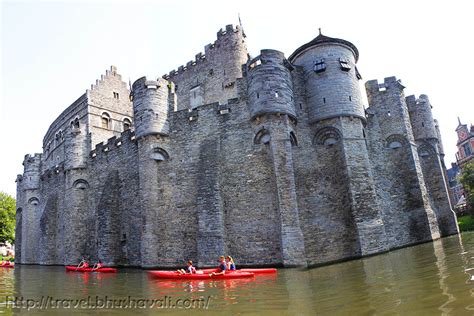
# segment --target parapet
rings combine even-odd
[[[429,100],[428,95],[422,94],[417,98],[413,95],[406,97],[406,102],[409,113],[414,136],[415,140],[422,139],[439,139],[438,133],[436,129],[435,122],[432,115],[432,107]]]
[[[168,80],[173,80],[173,76],[174,77],[182,73],[191,69],[197,65],[205,62],[208,58],[216,53],[222,47],[223,41],[232,36],[237,36],[244,37],[242,29],[237,25],[236,26],[230,25],[226,25],[225,29],[220,29],[217,33],[217,40],[213,43],[206,44],[204,48],[204,53],[200,52],[196,54],[194,59],[186,63],[186,65],[180,65],[177,69],[171,70],[168,74],[164,74],[161,78]]]
[[[119,137],[114,136],[110,138],[105,142],[103,142],[96,144],[95,149],[91,150],[89,155],[91,159],[99,159],[118,149],[122,148],[124,145],[129,144],[135,143],[135,134],[132,130],[123,131]]]
[[[23,164],[25,168],[25,172],[27,168],[38,168],[40,167],[42,154],[40,153],[36,153],[33,155],[28,154],[24,156],[24,159]]]
[[[397,90],[401,91],[406,87],[402,84],[400,79],[397,80],[395,76],[390,76],[392,77],[388,77],[384,78],[384,82],[379,84],[377,80],[371,80],[366,82],[365,87],[368,95],[369,94],[375,94],[381,92],[383,92],[389,90]]]
[[[296,120],[296,111],[294,105],[294,97],[292,79],[290,72],[293,68],[286,60],[283,53],[279,51],[266,49],[267,50],[261,50],[261,54],[247,64],[247,71],[246,75],[248,83],[248,96],[251,115],[252,119],[264,114],[286,114]]]
[[[24,173],[22,179],[22,189],[38,189],[39,185],[41,169],[41,160],[42,154],[37,153],[33,155],[26,154],[23,162],[24,168]]]
[[[428,107],[431,109],[432,107],[429,100],[428,96],[424,94],[421,94],[418,99],[413,95],[407,96],[406,99],[407,104],[409,111],[414,111],[419,108],[422,107]]]

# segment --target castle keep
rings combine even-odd
[[[43,140],[43,153],[24,156],[24,174],[17,177],[17,221],[16,232],[17,262],[27,264],[77,264],[82,257],[92,261],[99,259],[108,265],[151,267],[176,267],[189,258],[201,266],[215,265],[218,255],[230,254],[242,265],[310,266],[374,254],[458,233],[458,226],[448,198],[443,159],[444,154],[438,127],[432,116],[430,101],[426,95],[405,97],[401,81],[392,76],[381,82],[373,80],[365,83],[370,107],[364,109],[356,64],[359,56],[357,48],[348,41],[321,35],[300,47],[288,58],[277,50],[264,50],[255,58],[249,58],[242,29],[230,25],[217,33],[217,40],[186,64],[157,79],[144,77],[134,81],[130,92],[114,66],[52,123]]]

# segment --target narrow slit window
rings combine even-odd
[[[348,60],[344,58],[341,58],[339,59],[341,70],[345,71],[349,71],[351,68],[349,60]]]
[[[316,73],[320,73],[325,71],[326,69],[326,65],[324,59],[320,59],[316,61],[314,65],[314,70]]]
[[[257,100],[259,97],[259,93],[257,91]]]
[[[113,92],[113,95],[115,99],[119,99],[119,93],[117,92]]]
[[[350,95],[349,97],[349,101],[352,101],[352,97]]]
[[[279,96],[279,92],[277,91],[275,91],[275,98],[278,98]]]
[[[356,66],[355,65],[355,71],[356,77],[359,81],[360,79],[361,81],[362,77]]]
[[[323,98],[323,103],[326,103],[326,98]]]

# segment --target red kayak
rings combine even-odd
[[[116,268],[112,268],[104,267],[96,269],[90,268],[78,268],[75,266],[66,266],[66,271],[75,272],[91,272],[110,273],[116,273],[117,271],[117,269]]]
[[[175,271],[148,271],[149,275],[156,278],[163,279],[182,279],[186,280],[191,279],[189,280],[222,279],[230,279],[245,278],[249,278],[254,277],[254,273],[244,272],[235,272],[222,275],[215,275],[211,276],[207,273],[185,274],[181,274]]]
[[[273,268],[268,268],[256,269],[248,268],[250,269],[246,269],[230,270],[226,271],[226,275],[228,273],[243,272],[247,272],[257,274],[272,274],[277,273],[277,269]],[[220,270],[216,268],[214,269],[204,269],[200,271],[203,271],[205,273],[217,272]]]
[[[8,264],[4,264],[0,265],[0,267],[9,268],[14,268],[14,263],[10,263]]]

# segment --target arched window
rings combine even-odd
[[[101,121],[101,127],[104,128],[108,129],[110,124],[110,115],[108,113],[104,112],[103,114],[102,112]]]
[[[75,118],[74,122],[74,126],[75,128],[79,128],[80,126],[79,119],[77,118]]]
[[[254,138],[254,144],[269,144],[271,140],[271,137],[269,131],[263,127],[259,129]]]
[[[169,155],[164,149],[157,147],[155,148],[154,148],[150,158],[151,158],[156,161],[162,161],[167,160],[169,159]]]
[[[81,190],[84,190],[89,188],[89,185],[87,181],[83,179],[77,179],[73,184],[73,188]]]
[[[39,204],[39,199],[35,197],[33,197],[29,199],[28,202],[30,204],[35,206]]]
[[[127,118],[126,117],[123,121],[123,131],[126,131],[130,129],[131,127],[131,121]]]
[[[338,129],[328,126],[330,127],[325,127],[321,129],[316,133],[314,138],[313,141],[314,144],[321,145],[328,147],[330,147],[338,143],[341,137],[340,135],[341,135]]]
[[[387,137],[386,142],[386,147],[392,149],[396,149],[404,147],[404,146],[407,142],[405,137],[402,135],[394,134]]]

